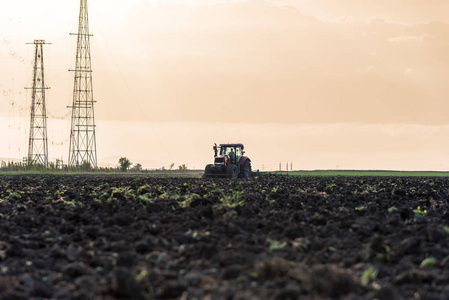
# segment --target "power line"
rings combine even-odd
[[[122,71],[115,59],[109,46],[106,40],[104,38],[104,42],[112,59],[113,62],[117,69],[131,96],[131,97],[135,103],[138,107],[138,110],[144,118],[148,125],[151,129],[153,133],[164,150],[167,154],[171,161],[173,161],[173,159],[170,153],[160,137],[159,136],[148,118],[133,91],[127,81],[125,76]],[[99,27],[97,23],[95,23],[98,27]]]

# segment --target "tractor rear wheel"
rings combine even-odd
[[[241,170],[240,177],[243,178],[250,178],[252,173],[251,164],[251,162],[247,159],[244,163]]]
[[[238,170],[236,165],[234,164],[230,164],[227,168],[226,172],[229,179],[230,178],[234,179],[238,178]]]

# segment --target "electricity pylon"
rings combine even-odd
[[[87,0],[80,0],[80,4],[79,25],[77,34],[71,34],[77,36],[76,65],[75,70],[69,70],[75,72],[74,81],[73,100],[71,108],[72,110],[70,139],[68,163],[69,167],[76,167],[80,166],[84,163],[88,163],[95,168],[97,167],[96,139],[95,132],[94,107],[92,81],[91,56],[90,51],[90,38],[88,17]]]
[[[46,106],[45,101],[45,90],[49,88],[45,86],[44,78],[43,45],[46,44],[44,40],[34,40],[35,49],[33,75],[33,83],[31,88],[25,88],[32,90],[31,116],[30,121],[30,129],[28,151],[28,156],[27,160],[28,164],[40,164],[46,167],[48,166],[48,151],[47,128]]]

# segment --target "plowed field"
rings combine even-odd
[[[247,180],[166,178],[94,175],[66,176],[0,175],[0,299],[50,298],[60,299],[351,299],[449,299],[449,182],[448,178],[398,177],[264,177]]]

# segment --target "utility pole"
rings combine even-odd
[[[69,167],[77,167],[84,163],[88,163],[96,169],[97,165],[96,138],[95,133],[94,106],[92,82],[91,56],[90,51],[90,38],[88,16],[87,0],[80,0],[79,26],[77,34],[70,34],[77,36],[76,65],[75,70],[69,70],[75,73],[74,79],[73,102],[71,108],[72,110],[69,155],[68,163]]]
[[[47,122],[45,98],[45,90],[50,88],[45,87],[44,77],[43,46],[46,44],[44,40],[34,40],[34,43],[26,43],[35,45],[34,63],[33,74],[33,83],[31,88],[24,88],[32,90],[31,113],[27,164],[40,164],[46,167],[48,166],[48,151],[47,128]]]

